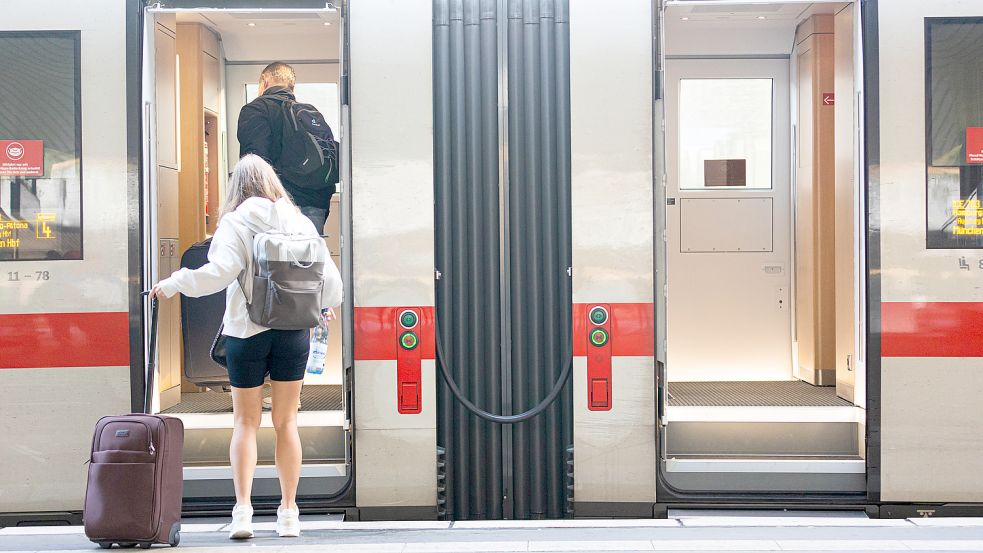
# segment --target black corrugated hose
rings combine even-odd
[[[443,348],[439,326],[439,319],[435,314],[435,336],[437,364],[441,375],[445,380],[454,396],[468,411],[481,418],[488,421],[501,424],[516,424],[532,419],[545,411],[558,398],[571,374],[572,370],[572,344],[568,344],[566,351],[570,353],[564,364],[564,368],[549,394],[539,403],[525,412],[513,415],[498,415],[484,410],[466,398],[447,368],[444,359]]]

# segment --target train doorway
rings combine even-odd
[[[862,195],[856,184],[861,166],[858,117],[859,32],[852,2],[780,3],[668,1],[665,11],[666,214],[665,369],[662,374],[660,501],[710,494],[795,494],[801,497],[862,497],[866,489],[864,368],[862,316],[864,274]]]
[[[145,12],[143,81],[144,119],[145,279],[153,283],[181,267],[195,268],[205,262],[206,242],[216,228],[229,174],[239,156],[237,121],[240,108],[257,96],[260,71],[273,60],[290,62],[297,74],[297,101],[313,104],[322,112],[343,148],[346,142],[341,93],[343,19],[339,10],[329,6],[324,9],[265,10],[148,8]],[[230,389],[226,371],[211,360],[209,351],[224,312],[224,292],[203,298],[173,298],[162,303],[159,336],[159,375],[153,392],[155,411],[182,419],[186,428],[184,469],[186,506],[190,509],[218,508],[234,498],[228,452],[233,424]],[[298,422],[304,453],[300,492],[302,501],[335,504],[349,495],[352,471],[351,409],[347,390],[350,362],[350,300],[331,326],[328,356],[322,373],[305,375]],[[258,460],[254,492],[260,506],[263,498],[280,496],[274,464],[275,435],[267,402],[259,431]],[[341,241],[347,215],[346,196],[342,185],[332,199],[324,233],[335,264],[342,269],[349,258]],[[342,181],[346,183],[347,159],[342,159]]]

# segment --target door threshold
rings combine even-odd
[[[866,474],[866,461],[862,459],[726,459],[682,459],[670,458],[665,461],[666,472],[673,473],[770,473],[793,474]]]
[[[227,466],[187,466],[183,468],[183,474],[184,480],[223,480],[232,478],[232,467]],[[309,464],[301,466],[301,478],[345,477],[349,473],[345,463],[323,463],[321,464]],[[254,478],[259,479],[277,479],[276,467],[272,465],[261,465],[256,467]]]
[[[865,419],[864,409],[854,406],[731,406],[670,406],[665,409],[664,422],[804,422],[826,422],[863,423]]]

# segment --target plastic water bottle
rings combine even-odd
[[[327,319],[323,312],[318,325],[314,330],[311,340],[309,357],[307,362],[306,373],[316,375],[322,374],[324,370],[327,351],[328,339],[329,332]]]

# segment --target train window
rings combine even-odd
[[[5,71],[0,83],[0,222],[0,261],[82,259],[80,64],[80,33],[76,31],[58,32],[0,32],[0,65]]]
[[[926,137],[927,163],[927,248],[983,248],[983,193],[983,81],[983,75],[980,71],[980,61],[983,57],[983,18],[942,18],[926,20],[926,119],[928,132]]]
[[[724,187],[735,188],[768,189],[772,187],[772,136],[773,84],[771,79],[681,79],[679,94],[679,184],[681,189],[698,189]]]

